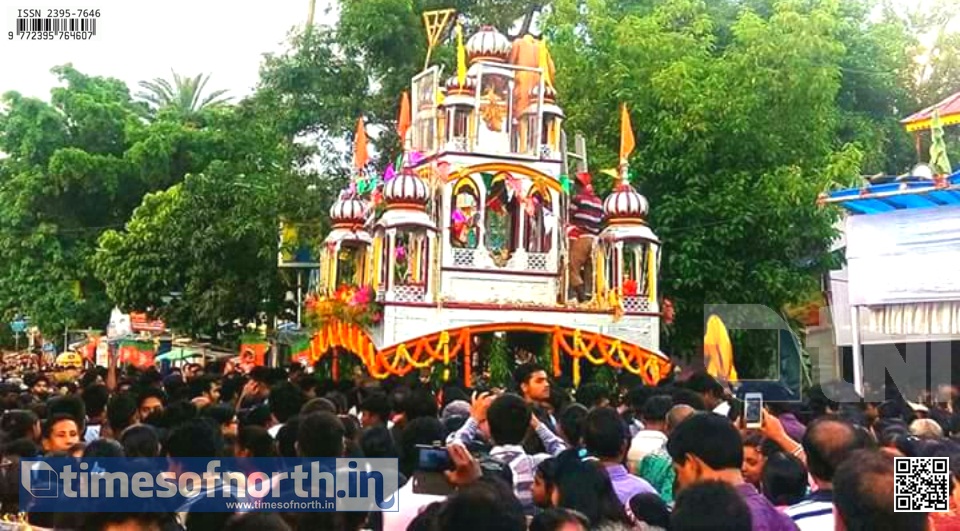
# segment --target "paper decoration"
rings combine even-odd
[[[507,173],[509,174],[505,174],[506,186],[508,193],[508,200],[514,196],[522,195],[522,182],[517,178],[511,174]]]
[[[560,184],[562,189],[564,193],[570,193],[571,189],[571,180],[569,176],[565,174],[561,174],[559,177]]]
[[[491,173],[484,172],[480,174],[485,187],[488,191],[492,187],[494,176],[495,175]]]
[[[383,176],[383,181],[388,182],[392,180],[396,176],[396,172],[392,163],[386,167]]]

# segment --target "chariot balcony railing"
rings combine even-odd
[[[557,254],[552,252],[542,253],[528,252],[524,250],[518,250],[506,255],[494,253],[484,248],[452,248],[452,259],[447,267],[459,269],[484,270],[492,272],[527,272],[557,274]]]

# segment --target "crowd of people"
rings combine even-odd
[[[166,371],[91,367],[66,374],[8,371],[0,387],[2,446],[0,500],[6,521],[26,519],[33,528],[197,530],[436,530],[569,531],[584,530],[765,531],[788,530],[960,530],[953,486],[960,475],[960,446],[951,437],[960,427],[956,389],[941,389],[922,404],[896,397],[881,403],[837,403],[820,386],[809,391],[802,403],[767,403],[759,428],[747,429],[741,419],[742,406],[725,385],[702,372],[654,387],[637,385],[611,390],[591,382],[571,391],[552,384],[545,368],[528,362],[515,369],[512,389],[467,389],[452,383],[438,390],[416,378],[375,381],[358,372],[352,380],[336,383],[319,379],[296,364],[285,368],[256,367],[248,374],[215,366],[190,365]],[[399,459],[398,512],[277,513],[206,513],[188,508],[174,513],[18,514],[18,461],[43,455],[66,457],[379,457]],[[894,511],[894,456],[950,457],[951,483],[949,511],[942,513]],[[425,446],[446,449],[451,465],[444,471],[424,470],[418,453]]]

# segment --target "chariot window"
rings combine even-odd
[[[479,191],[474,181],[467,176],[458,181],[454,187],[451,209],[450,242],[452,246],[462,248],[477,248],[479,236]]]

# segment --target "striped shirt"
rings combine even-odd
[[[581,193],[574,197],[571,204],[573,208],[571,217],[571,221],[577,236],[590,235],[596,236],[601,232],[604,214],[603,205],[599,198],[593,194]]]
[[[833,495],[832,490],[825,489],[813,492],[802,501],[786,509],[785,513],[793,519],[801,531],[834,530]]]
[[[528,455],[521,445],[498,445],[493,447],[489,453],[490,458],[508,467],[512,475],[514,493],[523,506],[525,513],[532,516],[535,512],[532,494],[532,488],[537,467],[545,460],[560,453],[567,448],[566,443],[552,432],[545,424],[541,423],[537,427],[536,432],[548,453]],[[472,416],[460,429],[448,436],[447,444],[461,444],[469,448],[480,434],[479,425]]]

